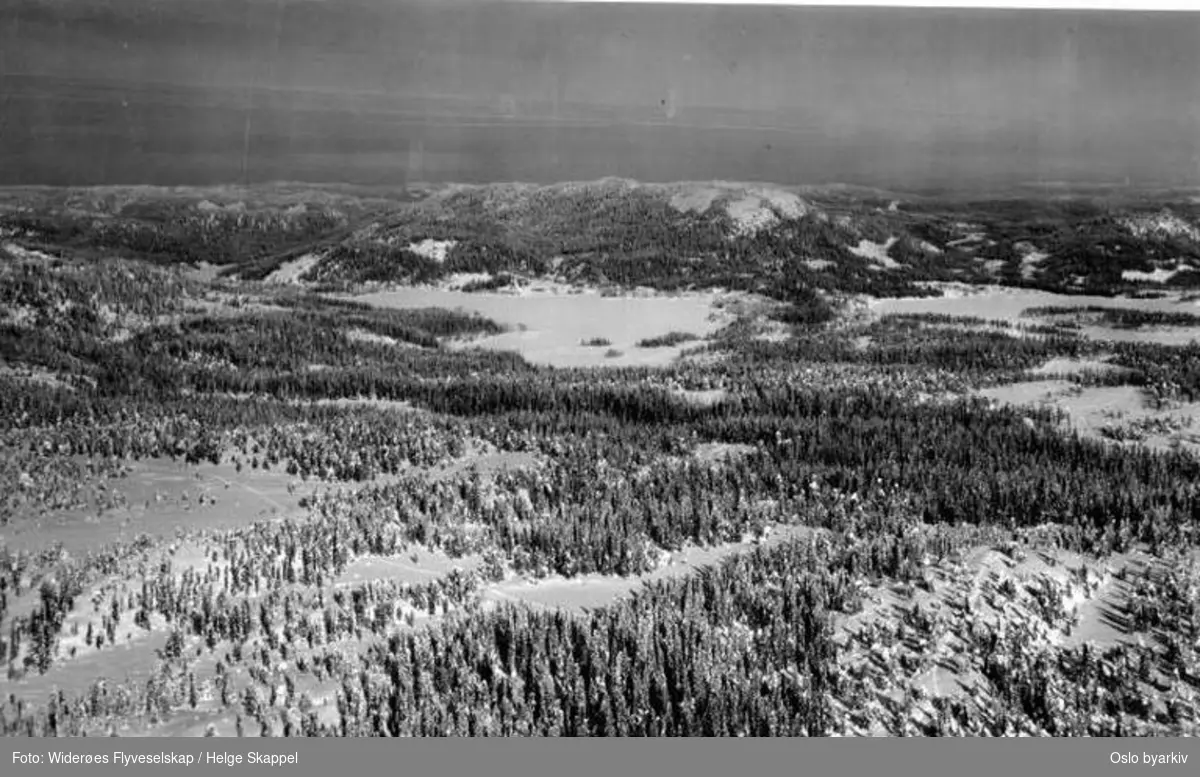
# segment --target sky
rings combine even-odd
[[[543,2],[555,2],[651,4],[754,6],[895,7],[1012,9],[1097,10],[1156,11],[1200,11],[1200,5],[1194,0],[699,0],[607,0],[539,0]]]
[[[773,170],[814,183],[836,180],[868,184],[967,185],[1024,180],[1122,181],[1200,184],[1200,13],[1175,13],[812,7],[475,0],[10,0],[0,15],[0,97],[9,107],[0,129],[14,142],[0,165],[0,179],[61,179],[66,163],[88,181],[110,168],[126,178],[140,146],[169,168],[174,155],[205,152],[207,160],[243,155],[241,168],[270,157],[272,174],[287,175],[289,154],[408,160],[445,155],[421,173],[477,178],[589,174],[598,170],[638,178],[667,175],[697,179],[746,167],[746,179],[766,179]],[[99,169],[93,161],[59,161],[56,174],[37,161],[86,147],[89,131],[104,139],[112,165]],[[534,157],[538,145],[560,158],[553,166]],[[680,148],[672,165],[655,159],[675,146]],[[24,167],[11,150],[18,146],[34,161]],[[236,130],[238,109],[249,115],[250,127]]]

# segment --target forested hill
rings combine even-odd
[[[995,283],[1077,293],[1139,292],[1148,288],[1200,286],[1200,208],[1184,192],[1122,197],[1094,193],[1079,197],[1015,196],[986,200],[922,198],[856,187],[798,187],[721,183],[643,184],[622,179],[543,186],[514,184],[412,187],[405,189],[296,185],[194,189],[135,187],[7,190],[0,195],[0,243],[7,252],[37,251],[57,256],[111,253],[158,262],[218,265],[229,275],[260,280],[285,267],[297,278],[328,286],[373,282],[432,282],[470,272],[475,289],[495,289],[526,279],[551,279],[583,285],[642,285],[665,289],[717,286],[787,296],[812,288],[890,296],[918,294],[922,280]]]

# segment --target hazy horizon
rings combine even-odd
[[[0,184],[228,183],[279,179],[389,184],[410,181],[550,181],[618,176],[646,180],[768,180],[786,184],[846,183],[897,188],[982,188],[1042,181],[1180,186],[1200,184],[1200,14],[660,5],[401,0],[341,3],[251,0],[79,2],[15,0],[0,21]]]

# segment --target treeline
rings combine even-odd
[[[1135,287],[1121,273],[1153,270],[1157,263],[1185,264],[1200,257],[1200,248],[1185,236],[1152,230],[1134,235],[1125,220],[1140,215],[1087,202],[1016,201],[907,203],[892,213],[867,202],[833,203],[798,216],[782,216],[769,228],[743,234],[719,204],[701,212],[680,212],[662,193],[634,187],[589,185],[518,192],[498,187],[451,193],[415,203],[395,203],[370,221],[351,223],[371,215],[371,207],[353,206],[354,218],[334,208],[307,208],[300,212],[267,209],[198,211],[194,206],[141,203],[97,219],[62,212],[10,213],[1,222],[34,248],[91,258],[108,249],[160,263],[238,265],[225,271],[260,279],[284,261],[312,252],[322,258],[306,277],[334,288],[366,282],[433,282],[454,273],[489,273],[488,289],[508,276],[555,274],[573,282],[671,289],[725,287],[771,294],[795,281],[824,290],[889,296],[930,294],[928,281],[994,283],[1071,293],[1110,294]],[[862,240],[891,243],[887,254],[900,266],[883,269],[848,250]],[[412,245],[426,239],[451,241],[444,262],[410,251]],[[1183,268],[1166,283],[1175,288],[1194,287],[1200,272]],[[983,237],[971,246],[953,245],[965,222]],[[1046,255],[1029,278],[1020,259],[1033,249]],[[1003,262],[995,274],[987,263]]]
[[[682,344],[695,341],[699,339],[697,335],[691,333],[679,331],[673,331],[663,335],[639,340],[636,345],[640,348],[652,348],[675,347]]]
[[[1022,311],[1022,316],[1040,317],[1085,316],[1091,319],[1096,319],[1103,325],[1123,329],[1136,329],[1148,326],[1171,326],[1188,327],[1200,325],[1200,316],[1180,311],[1159,311],[1128,308],[1116,308],[1092,305],[1079,307],[1059,306],[1046,306],[1030,308]]]
[[[835,206],[836,218],[819,211],[781,219],[774,226],[751,233],[740,232],[721,206],[699,213],[677,211],[661,194],[637,189],[596,186],[573,191],[514,193],[463,192],[398,214],[382,231],[400,242],[425,237],[459,241],[440,272],[554,273],[574,282],[676,289],[717,286],[756,291],[772,296],[792,281],[831,291],[890,296],[933,294],[926,281],[994,283],[1069,293],[1110,294],[1133,287],[1121,273],[1152,270],[1155,263],[1200,255],[1200,248],[1183,237],[1161,233],[1133,234],[1118,214],[1089,203],[1005,202],[911,205],[893,213],[860,204]],[[848,250],[862,240],[891,243],[887,254],[899,265],[885,270]],[[969,222],[982,238],[970,246],[950,245],[962,236],[962,223]],[[1020,260],[1034,249],[1045,255],[1030,278]],[[1170,286],[1193,286],[1198,273],[1185,270],[1172,277]],[[988,267],[991,261],[1002,262],[997,273]],[[438,273],[431,265],[421,273]]]
[[[489,292],[512,287],[518,284],[514,276],[508,273],[500,273],[495,275],[492,275],[485,279],[473,280],[468,282],[461,287],[461,290],[466,293]]]
[[[1119,343],[1113,345],[1113,363],[1133,371],[1133,377],[1128,380],[1143,385],[1157,403],[1192,402],[1200,398],[1200,345],[1194,342],[1181,346],[1170,346],[1152,343]]]
[[[162,457],[193,463],[231,461],[240,467],[285,470],[298,476],[346,481],[365,481],[412,466],[428,466],[462,453],[467,435],[459,424],[417,413],[403,413],[367,406],[340,407],[320,404],[291,404],[274,400],[212,397],[124,403],[62,391],[55,398],[30,399],[25,385],[0,383],[13,387],[0,398],[0,414],[10,426],[0,440],[5,456],[1,470],[13,485],[0,500],[0,526],[22,515],[34,515],[53,509],[89,506],[96,484],[123,475],[126,461]]]
[[[785,301],[812,288],[889,296],[937,294],[918,281],[966,279],[986,280],[968,256],[959,257],[952,268],[925,260],[905,269],[883,272],[845,247],[856,245],[864,229],[885,239],[886,228],[836,222],[815,215],[787,218],[773,228],[741,235],[720,208],[702,214],[679,212],[660,196],[645,192],[592,190],[556,197],[520,194],[504,211],[497,211],[486,193],[460,192],[432,203],[408,206],[359,234],[320,248],[321,259],[305,277],[332,290],[369,282],[430,283],[458,273],[488,273],[491,279],[472,283],[472,290],[492,290],[508,284],[511,277],[554,275],[574,284],[644,286],[666,291],[718,287],[759,292]],[[446,241],[446,257],[437,260],[414,252],[412,247],[424,240]],[[811,270],[811,260],[827,263],[823,270]],[[801,296],[795,300],[802,309],[808,300]]]
[[[278,211],[200,211],[189,203],[187,207],[174,209],[160,204],[146,204],[123,213],[91,216],[56,212],[7,213],[0,220],[0,226],[17,232],[31,246],[90,258],[101,252],[120,251],[126,256],[164,265],[206,263],[220,265],[250,261],[314,241],[344,229],[348,223],[345,215],[333,209],[305,209],[301,214]]]
[[[424,358],[394,346],[400,343],[438,351],[444,338],[500,333],[503,327],[477,314],[439,309],[385,310],[357,303],[305,295],[280,294],[272,300],[286,311],[249,308],[229,316],[187,315],[188,301],[204,299],[199,290],[176,274],[136,264],[106,263],[90,269],[71,265],[56,267],[33,262],[3,268],[5,283],[0,298],[12,313],[0,325],[0,356],[12,363],[35,366],[92,382],[101,393],[116,396],[171,396],[182,390],[254,392],[253,383],[269,373],[310,371],[314,366],[363,368],[370,363],[382,372]],[[436,374],[436,363],[454,362],[443,369],[470,369],[469,362],[515,366],[522,363],[516,356],[480,354],[458,360],[444,354],[427,358],[415,371]]]

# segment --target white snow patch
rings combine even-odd
[[[15,243],[4,243],[3,248],[15,258],[21,260],[54,261],[56,257],[37,250],[27,249]]]
[[[1133,282],[1165,283],[1181,272],[1194,269],[1191,266],[1184,265],[1179,266],[1172,270],[1158,268],[1150,272],[1131,270],[1122,271],[1122,280]]]
[[[491,280],[492,274],[485,272],[478,273],[454,273],[445,278],[439,285],[440,288],[451,291],[459,290],[467,284]]]
[[[358,328],[353,328],[346,331],[345,335],[347,339],[353,342],[357,342],[407,348],[420,348],[420,346]]]
[[[986,233],[976,231],[978,232],[972,232],[962,237],[947,243],[948,246],[953,247],[963,246],[972,243],[976,243],[984,241],[986,237]]]
[[[265,282],[276,284],[299,284],[302,277],[320,261],[321,257],[317,254],[309,253],[289,262],[283,264],[266,277]]]
[[[37,319],[37,314],[34,308],[24,305],[11,305],[4,308],[0,317],[0,324],[16,327],[29,327],[33,326]]]
[[[1041,262],[1050,256],[1050,255],[1036,250],[1031,250],[1021,258],[1021,273],[1023,279],[1029,280],[1034,277]]]
[[[1067,375],[1078,375],[1090,373],[1101,373],[1124,372],[1126,368],[1115,365],[1103,359],[1082,359],[1070,357],[1056,357],[1029,371],[1030,374],[1049,377],[1057,377]]]
[[[184,269],[184,273],[188,278],[203,283],[207,283],[216,279],[221,271],[227,266],[223,265],[217,265],[202,261],[192,267]]]
[[[727,398],[728,392],[723,389],[693,390],[677,389],[672,390],[672,394],[687,402],[693,403],[698,406],[707,407],[715,406]]]
[[[904,266],[888,256],[888,251],[897,241],[897,237],[890,237],[885,243],[881,244],[863,239],[854,247],[847,249],[855,255],[873,262],[887,269],[896,269]]]
[[[995,259],[992,260],[988,260],[983,263],[985,272],[994,276],[999,275],[1006,263],[1005,260]]]
[[[451,240],[440,240],[426,239],[409,245],[408,250],[418,255],[440,264],[446,260],[450,250],[457,246],[457,241]]]

